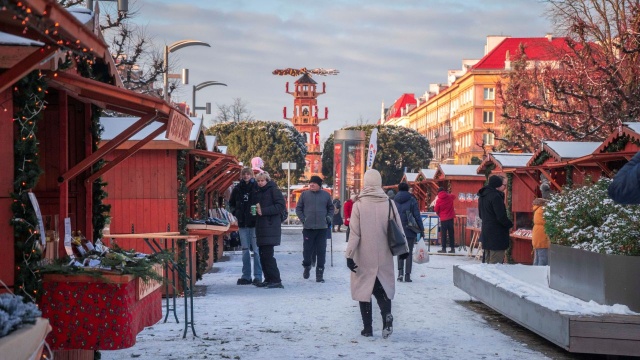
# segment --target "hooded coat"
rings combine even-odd
[[[504,202],[504,193],[491,186],[487,185],[480,189],[478,193],[479,197],[478,203],[479,215],[482,221],[481,232],[483,241],[482,245],[485,250],[506,250],[509,246],[510,237],[509,236],[509,230],[513,227],[513,223],[507,216],[506,208]]]
[[[272,181],[268,181],[263,187],[257,187],[256,198],[258,204],[259,202],[262,215],[258,215],[256,219],[256,238],[258,247],[267,245],[276,246],[280,245],[281,241],[281,220],[280,215],[286,208],[284,197],[277,187],[276,183]]]
[[[539,198],[534,200],[533,205],[533,222],[532,241],[532,245],[534,249],[544,249],[550,247],[550,241],[544,230],[545,220],[543,216],[544,208],[546,204],[546,200]]]
[[[439,215],[440,221],[444,221],[454,219],[455,215],[454,205],[455,195],[447,193],[446,191],[440,191],[437,195],[436,203],[434,209],[434,211]]]
[[[418,206],[417,200],[407,191],[399,191],[393,199],[396,205],[402,224],[403,229],[406,236],[408,240],[415,240],[417,237],[417,233],[408,228],[407,210],[414,218],[422,234],[424,231],[424,227]]]
[[[608,194],[611,199],[620,204],[640,204],[640,152],[637,152],[631,160],[620,169],[613,179],[608,188]]]
[[[351,198],[345,202],[343,212],[344,210],[344,225],[349,226],[350,224],[350,219],[352,211],[352,209],[354,201]]]
[[[398,220],[400,216],[393,201],[389,202],[389,198],[381,187],[382,183],[380,173],[375,170],[368,170],[364,176],[364,187],[354,203],[350,220],[350,235],[345,254],[347,258],[352,258],[358,267],[355,273],[351,272],[351,294],[354,301],[370,302],[376,278],[378,278],[388,298],[393,300],[395,293],[395,271],[394,260],[387,241],[388,219],[393,217],[393,212]],[[391,207],[392,214],[388,215]]]

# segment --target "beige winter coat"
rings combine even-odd
[[[351,274],[351,294],[353,300],[365,302],[371,301],[372,291],[377,276],[384,289],[388,298],[393,300],[395,293],[395,271],[394,260],[389,248],[386,235],[387,231],[389,207],[389,199],[381,187],[381,181],[378,173],[377,178],[371,179],[365,173],[365,187],[358,197],[353,206],[350,222],[350,234],[346,252],[346,258],[352,258],[357,266],[356,272]],[[391,201],[392,211],[392,218],[394,212],[399,222],[400,217],[393,201]],[[370,187],[367,180],[376,184]]]

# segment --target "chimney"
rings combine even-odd
[[[544,36],[551,42],[553,39],[553,35],[550,33],[548,33]]]

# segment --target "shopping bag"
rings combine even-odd
[[[415,245],[413,256],[413,262],[419,264],[421,264],[429,262],[429,255],[427,246],[424,241],[424,239],[420,237],[420,234],[418,234],[419,241],[418,241],[417,245]]]

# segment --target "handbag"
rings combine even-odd
[[[413,214],[410,210],[405,210],[405,214],[407,218],[407,227],[416,234],[421,233],[421,231],[417,223]]]
[[[419,264],[421,264],[429,262],[429,255],[427,246],[425,243],[423,238],[418,235],[419,239],[418,243],[414,249],[413,258],[413,262]]]
[[[406,239],[403,229],[397,224],[397,220],[394,211],[392,219],[391,217],[391,212],[392,206],[390,198],[389,200],[389,208],[388,219],[387,238],[388,244],[392,255],[397,256],[409,253],[408,245]]]

